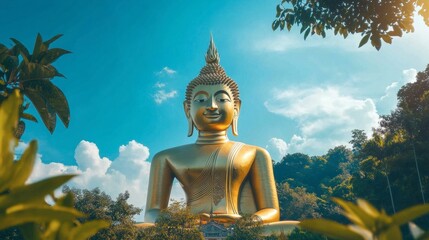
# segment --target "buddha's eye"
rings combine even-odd
[[[229,102],[230,102],[230,99],[226,98],[218,98],[217,101],[222,103]]]
[[[199,94],[194,98],[194,102],[201,103],[205,102],[207,100],[207,96],[203,94]]]
[[[216,97],[216,101],[220,103],[224,103],[232,101],[231,100],[230,98],[227,94],[223,93],[219,93],[221,94],[217,94]]]

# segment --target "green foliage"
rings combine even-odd
[[[252,239],[264,239],[262,235],[262,226],[261,222],[256,220],[249,215],[244,215],[241,219],[237,220],[233,226],[232,225],[233,230],[231,235],[227,237],[227,240],[231,240]]]
[[[94,240],[132,239],[138,238],[139,230],[134,225],[133,217],[141,212],[141,209],[135,207],[127,202],[130,196],[127,191],[117,197],[115,201],[111,199],[111,197],[97,188],[90,191],[88,190],[82,190],[65,186],[62,192],[67,194],[72,193],[76,199],[74,205],[76,209],[86,214],[87,218],[79,218],[79,221],[84,224],[92,222],[94,220],[104,220],[110,223],[111,225],[108,229],[104,229],[94,234],[94,236],[89,239]]]
[[[317,196],[313,193],[307,193],[306,188],[302,187],[291,188],[289,183],[285,182],[285,183],[277,185],[278,192],[278,196],[280,203],[280,213],[283,219],[288,219],[299,220],[307,218],[316,218],[320,217],[319,211],[318,200]]]
[[[151,239],[162,240],[166,239],[177,240],[185,239],[194,240],[204,239],[199,229],[199,219],[197,215],[192,214],[184,202],[173,201],[166,209],[162,210],[160,214],[155,223],[154,227],[143,229],[139,239]]]
[[[279,29],[283,31],[285,27],[290,31],[293,25],[301,26],[300,32],[304,34],[304,39],[306,39],[310,33],[322,36],[324,39],[327,30],[333,30],[335,35],[339,34],[345,38],[350,34],[361,34],[362,38],[359,47],[364,46],[370,39],[372,46],[379,50],[383,42],[391,44],[393,37],[401,37],[404,32],[408,33],[414,31],[414,12],[419,9],[418,14],[423,17],[425,22],[429,27],[429,2],[425,0],[409,0],[405,1],[389,0],[378,1],[366,0],[339,0],[335,1],[329,0],[283,0],[276,6],[276,18],[273,22],[272,27],[273,30]]]
[[[11,38],[14,44],[11,48],[7,48],[4,44],[0,44],[0,103],[10,95],[14,89],[18,89],[32,102],[39,114],[48,130],[53,134],[56,124],[56,117],[57,115],[67,128],[70,118],[70,112],[68,103],[66,98],[62,91],[50,81],[57,76],[64,77],[52,64],[60,57],[71,52],[58,48],[53,48],[49,49],[50,44],[63,35],[59,34],[46,41],[43,41],[41,35],[38,33],[34,46],[33,52],[31,54],[26,47],[18,40]],[[34,116],[21,112],[20,118],[35,121]],[[22,110],[28,109],[28,105],[26,105]]]
[[[83,214],[72,207],[73,201],[73,196],[69,194],[57,199],[53,195],[54,190],[66,182],[74,176],[72,175],[65,175],[49,178],[30,184],[25,184],[32,172],[37,151],[37,141],[30,142],[29,147],[25,150],[20,159],[14,160],[13,150],[17,143],[17,140],[14,135],[14,131],[18,121],[19,111],[22,101],[19,91],[15,90],[0,105],[0,230],[5,230],[16,226],[20,228],[25,239],[85,239],[101,228],[109,226],[105,221],[93,221],[86,224],[81,224],[75,223],[76,218],[85,216]],[[45,197],[49,195],[53,196],[56,203],[52,206],[45,203]],[[16,231],[12,230],[12,234],[16,235]]]
[[[358,199],[356,204],[336,198],[334,201],[343,208],[343,216],[347,217],[351,224],[346,225],[325,219],[310,219],[302,221],[299,226],[307,230],[322,234],[335,239],[348,240],[402,240],[402,235],[400,230],[400,226],[424,215],[429,213],[429,204],[418,205],[408,208],[397,213],[392,216],[387,215],[384,211],[379,211],[372,205],[366,201],[361,199]]]
[[[313,233],[300,228],[297,228],[292,231],[292,232],[288,237],[287,239],[290,240],[327,240],[327,237],[323,236],[322,235]]]

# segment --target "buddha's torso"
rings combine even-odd
[[[254,149],[241,143],[235,142],[228,142],[221,144],[210,144],[206,145],[196,144],[187,145],[167,150],[166,159],[173,174],[183,186],[187,199],[187,204],[193,213],[235,214],[238,214],[238,198],[241,186],[247,176],[255,158],[255,153]]]

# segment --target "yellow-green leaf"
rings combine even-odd
[[[333,198],[333,201],[340,205],[345,211],[345,216],[347,217],[353,222],[358,225],[368,229],[372,229],[375,225],[375,218],[372,217],[362,209],[360,208],[356,205],[350,202],[348,202],[338,198]]]
[[[41,223],[52,220],[67,221],[71,221],[78,217],[82,217],[83,214],[72,208],[61,207],[57,206],[45,206],[23,205],[15,206],[7,210],[5,215],[0,216],[0,230],[25,223],[30,222],[37,222]]]
[[[389,228],[388,229],[383,231],[379,234],[377,239],[382,240],[402,240],[402,234],[400,230],[399,226],[393,226]]]
[[[72,229],[69,235],[69,240],[85,240],[97,233],[100,229],[107,228],[110,226],[110,223],[104,220],[94,220],[82,224]]]
[[[380,213],[375,207],[365,200],[363,199],[357,199],[357,203],[360,208],[373,217],[376,218],[380,215]]]
[[[351,230],[346,226],[330,220],[320,219],[307,219],[300,222],[298,225],[304,229],[317,233],[327,236],[331,238],[342,240],[363,240],[363,237]]]
[[[393,222],[397,225],[401,225],[409,222],[421,216],[425,215],[429,213],[429,204],[420,204],[422,205],[417,205],[403,210],[397,213],[392,216],[393,220]]]
[[[0,195],[0,209],[5,209],[13,205],[23,203],[31,202],[35,200],[39,200],[44,198],[48,194],[52,192],[60,186],[76,175],[60,175],[62,176],[57,176],[45,179],[38,182],[16,188],[12,190],[9,194],[5,195]]]
[[[14,171],[13,179],[10,184],[8,188],[12,189],[16,187],[24,185],[27,180],[31,174],[34,166],[37,152],[37,142],[33,140],[25,150],[19,161],[15,161],[15,163],[13,167]]]
[[[2,192],[8,188],[8,183],[12,176],[12,172],[10,171],[13,165],[13,153],[12,148],[16,145],[17,141],[16,137],[14,135],[14,130],[18,122],[19,107],[21,106],[22,102],[22,98],[18,90],[15,90],[8,98],[1,103],[0,108],[0,192]]]

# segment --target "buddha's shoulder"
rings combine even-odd
[[[259,146],[252,145],[239,142],[233,142],[231,141],[232,144],[241,144],[242,146],[243,151],[252,151],[258,154],[269,155],[268,151],[266,149]]]
[[[195,148],[195,144],[186,144],[188,145],[183,145],[171,148],[166,149],[159,152],[154,155],[154,159],[161,158],[169,158],[172,156],[178,155],[178,154],[186,152],[194,148]]]

